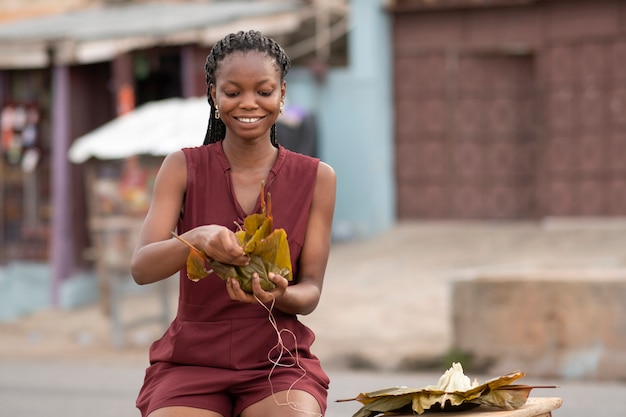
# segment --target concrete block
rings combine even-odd
[[[99,286],[96,274],[82,273],[81,274],[77,274],[62,282],[59,291],[59,306],[64,309],[71,309],[83,307],[91,305],[98,301],[99,293]]]
[[[52,271],[49,263],[25,262],[15,261],[0,269],[0,322],[9,322],[47,308],[53,307]],[[97,302],[98,296],[98,284],[95,274],[79,273],[62,282],[59,289],[59,308],[70,309],[86,306]]]
[[[626,380],[626,269],[595,269],[562,270],[545,268],[532,271],[510,272],[503,271],[481,274],[452,282],[453,335],[455,347],[473,356],[477,362],[492,362],[491,372],[498,374],[519,370],[536,377],[545,377]]]
[[[0,283],[0,321],[10,321],[21,316],[31,314],[32,312],[51,306],[51,271],[49,265],[45,263],[25,262],[13,262],[3,268]]]

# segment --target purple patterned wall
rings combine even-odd
[[[399,218],[467,218],[488,219],[583,215],[588,216],[626,215],[626,26],[626,2],[601,0],[572,2],[548,1],[513,7],[407,12],[394,13],[395,114],[398,212]]]

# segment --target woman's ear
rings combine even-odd
[[[209,93],[211,97],[213,103],[216,103],[216,89],[214,84],[212,82],[209,86]]]

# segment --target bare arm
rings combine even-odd
[[[135,281],[140,284],[153,283],[171,276],[184,267],[189,251],[186,245],[171,236],[176,227],[186,190],[187,175],[186,160],[181,150],[166,157],[156,177],[152,201],[140,233],[139,239],[131,260],[131,273]],[[198,227],[186,232],[182,236],[196,247],[206,252],[209,257],[225,263],[241,265],[249,262],[231,230],[219,225],[208,225]]]
[[[268,292],[262,290],[257,280],[253,281],[253,293],[262,303],[269,304],[275,298],[275,307],[288,314],[310,314],[316,307],[320,299],[324,277],[330,250],[332,226],[336,194],[336,174],[330,166],[321,162],[318,167],[317,178],[304,242],[300,257],[300,267],[298,281],[296,285],[289,286],[285,278],[273,274],[269,276],[278,287]],[[239,287],[235,279],[229,281],[228,290],[233,299],[250,302],[256,302],[253,296],[244,293]]]
[[[180,270],[185,263],[188,252],[184,245],[177,241],[171,239],[171,233],[175,228],[181,209],[187,178],[184,154],[180,151],[167,156],[164,160],[156,177],[151,204],[141,229],[139,239],[131,260],[131,273],[135,281],[140,284],[147,284],[167,278]]]

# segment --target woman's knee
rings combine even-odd
[[[179,406],[172,406],[160,408],[150,413],[147,417],[225,417],[220,414],[216,412],[208,410],[200,409],[191,407]]]
[[[274,417],[322,417],[323,415],[319,404],[315,397],[309,393],[301,390],[289,390],[278,392],[260,401],[249,406],[241,412],[241,417],[262,417],[270,415]]]

